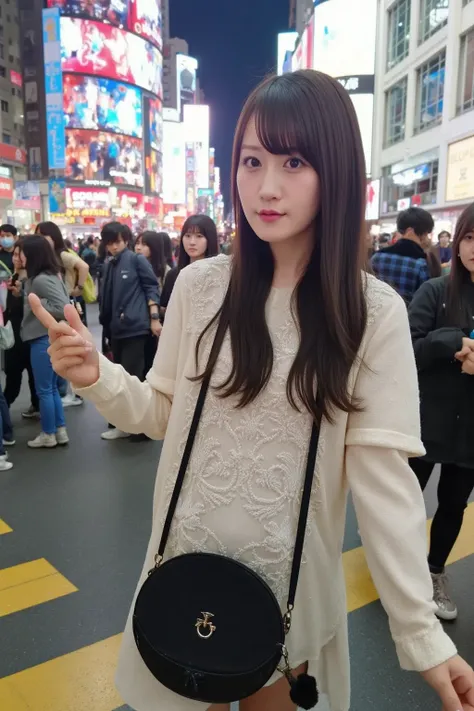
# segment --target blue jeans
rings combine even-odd
[[[57,376],[58,382],[57,384],[58,386],[59,393],[61,398],[65,397],[68,393],[68,381],[61,377],[62,376]]]
[[[47,352],[49,345],[49,341],[47,336],[43,336],[30,342],[30,347],[31,361],[35,382],[36,389],[39,400],[41,424],[43,432],[47,434],[52,434],[56,433],[57,429],[65,426],[65,418],[62,404],[58,389],[58,377],[53,371],[50,358]]]
[[[14,437],[12,424],[9,409],[2,389],[0,385],[0,436],[0,456],[5,455],[5,449],[3,443],[3,439],[9,441],[13,441]]]

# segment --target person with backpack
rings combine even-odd
[[[99,300],[100,310],[100,322],[103,327],[104,336],[109,345],[114,362],[122,365],[127,372],[143,381],[145,374],[147,353],[146,349],[150,334],[158,338],[162,328],[159,311],[160,297],[159,282],[148,259],[142,254],[136,254],[130,248],[133,238],[130,228],[118,222],[110,222],[103,227],[101,233],[102,242],[111,259],[105,264]],[[130,437],[129,433],[117,428],[111,428],[102,434],[104,440],[112,440]]]

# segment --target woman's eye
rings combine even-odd
[[[303,166],[304,165],[303,161],[299,158],[295,157],[293,157],[288,160],[286,165],[290,168],[293,169],[297,169]]]
[[[249,156],[250,157],[246,157],[243,161],[243,164],[247,167],[252,168],[256,168],[260,167],[260,162],[257,158]]]

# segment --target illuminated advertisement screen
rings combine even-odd
[[[68,129],[66,133],[66,165],[65,176],[67,180],[102,184],[125,185],[143,188],[143,140],[98,131],[78,130]]]
[[[48,0],[48,7],[55,7],[59,8],[61,14],[82,17],[88,17],[100,21],[105,21],[120,26],[127,26],[129,15],[129,0]]]
[[[158,49],[140,37],[114,26],[93,21],[65,17],[61,17],[61,55],[63,72],[86,74],[114,79],[136,85],[161,97],[162,93],[162,56]]]
[[[184,104],[194,104],[196,97],[198,60],[194,58],[186,55],[176,54],[177,70],[177,91],[178,111],[180,115]]]
[[[147,194],[161,195],[163,182],[163,166],[162,155],[156,151],[152,150],[146,160],[146,180],[147,178],[146,190]]]
[[[142,102],[140,89],[120,83],[114,80],[93,77],[72,75],[63,75],[64,109],[66,128],[101,130],[133,136],[139,138],[143,137],[142,120]]]
[[[184,122],[185,142],[194,144],[194,161],[195,181],[197,188],[209,188],[209,161],[210,145],[209,141],[210,123],[210,115],[209,106],[205,105],[184,105]]]
[[[278,46],[277,69],[278,76],[292,71],[292,57],[298,38],[298,32],[286,32],[278,34]]]
[[[163,127],[163,199],[165,203],[174,204],[184,204],[186,200],[186,161],[185,148],[184,123],[164,122]]]
[[[148,99],[149,123],[149,131],[150,133],[149,138],[151,147],[161,153],[163,149],[163,125],[161,101],[158,99]]]
[[[48,0],[48,7],[57,7],[62,15],[95,20],[108,23],[125,28],[145,38],[153,43],[160,49],[162,48],[162,21],[160,0]]]
[[[129,29],[153,43],[157,45],[161,50],[162,46],[162,27],[161,0],[130,0],[130,20]]]

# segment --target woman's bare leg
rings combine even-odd
[[[240,702],[240,711],[296,711],[296,706],[291,700],[289,694],[289,686],[286,678],[282,678],[270,686],[265,687],[251,697]],[[293,672],[296,677],[307,670],[307,662],[299,667]]]

